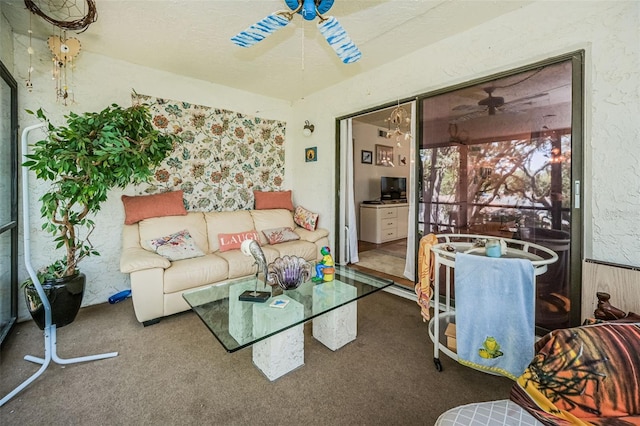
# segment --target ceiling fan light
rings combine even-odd
[[[231,41],[235,44],[241,47],[249,47],[259,42],[277,30],[283,28],[289,23],[289,19],[276,13],[273,13],[231,38]]]
[[[336,18],[331,16],[325,20],[318,23],[318,28],[329,44],[334,50],[343,63],[347,64],[358,61],[362,55],[360,51],[347,34],[343,27],[339,23]]]

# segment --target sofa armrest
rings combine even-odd
[[[315,243],[319,240],[329,235],[329,231],[325,229],[319,228],[313,231],[310,231],[301,227],[296,227],[294,230],[295,233],[299,235],[301,240],[310,242]]]
[[[120,271],[123,273],[130,273],[141,270],[157,268],[167,269],[171,266],[171,262],[164,257],[141,248],[130,247],[122,250],[120,261]]]

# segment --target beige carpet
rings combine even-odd
[[[377,271],[400,277],[404,277],[405,259],[403,256],[402,258],[390,254],[384,253],[379,249],[371,250],[359,253],[359,261],[356,265]]]
[[[511,381],[467,368],[441,354],[444,371],[436,372],[433,361],[433,347],[428,337],[427,325],[421,321],[417,303],[385,292],[380,292],[358,300],[358,335],[355,341],[334,352],[312,338],[309,323],[305,326],[305,365],[273,382],[268,381],[253,365],[251,347],[229,355],[194,313],[189,312],[164,319],[158,324],[144,328],[135,319],[130,299],[115,305],[105,304],[82,309],[74,323],[60,329],[58,335],[58,354],[64,358],[113,351],[121,352],[117,358],[64,366],[53,364],[34,382],[0,409],[0,425],[371,425],[433,425],[439,414],[454,406],[474,402],[508,398]],[[43,356],[42,333],[32,321],[19,324],[0,352],[0,396],[4,396],[37,370],[38,366],[22,359],[25,354]]]

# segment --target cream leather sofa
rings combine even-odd
[[[162,317],[190,309],[181,295],[184,291],[256,274],[253,256],[245,256],[239,249],[220,252],[218,235],[256,230],[260,236],[260,244],[269,263],[285,255],[294,255],[313,261],[322,259],[321,248],[329,245],[328,231],[324,229],[309,231],[296,225],[291,211],[284,209],[248,210],[228,212],[191,212],[184,216],[169,216],[146,219],[132,225],[124,225],[120,266],[121,272],[130,274],[133,304],[137,320],[146,325],[158,322]],[[141,242],[184,230],[188,230],[197,246],[204,252],[204,256],[171,262],[166,258],[143,248]],[[290,226],[301,239],[270,245],[262,232],[262,230]]]

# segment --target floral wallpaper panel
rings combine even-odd
[[[178,134],[181,139],[172,152],[155,171],[154,178],[148,183],[138,187],[139,192],[149,194],[183,189],[185,204],[188,211],[223,211],[252,209],[254,204],[253,190],[280,191],[284,176],[284,160],[285,122],[249,116],[226,110],[133,93],[131,98],[134,104],[144,103],[149,106],[155,127],[162,131]]]

